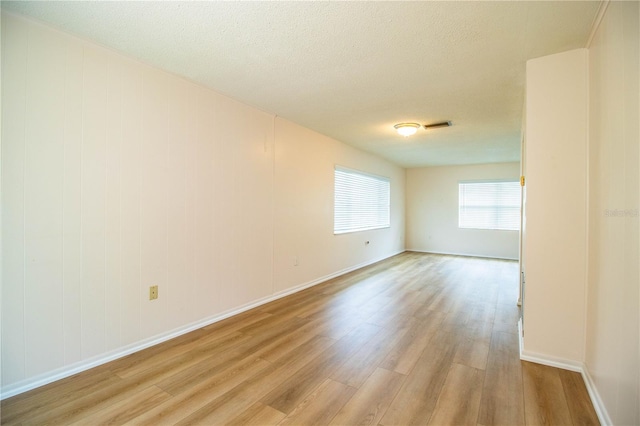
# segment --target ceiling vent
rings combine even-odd
[[[430,129],[442,127],[448,127],[452,125],[452,122],[450,121],[442,121],[444,122],[440,122],[431,124],[425,124],[424,127],[426,129]]]

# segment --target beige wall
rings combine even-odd
[[[524,297],[524,353],[530,356],[540,355],[562,362],[582,363],[584,359],[584,342],[586,282],[586,218],[587,82],[587,49],[579,49],[528,61],[526,87],[526,141],[524,154],[526,158],[526,237],[523,248],[526,282]]]
[[[589,137],[589,254],[586,350],[586,365],[602,401],[613,424],[640,424],[640,399],[639,388],[640,368],[639,349],[640,339],[639,316],[639,229],[638,225],[640,144],[639,95],[640,80],[639,55],[640,48],[639,19],[640,10],[638,2],[610,2],[590,46],[589,55],[590,94],[589,111],[590,116]]]
[[[640,8],[638,2],[608,2],[587,51],[577,50],[529,61],[527,67],[526,189],[527,193],[526,221],[527,237],[524,248],[526,282],[523,358],[582,368],[602,422],[613,424],[640,424],[640,246],[639,227],[640,173]]]
[[[274,241],[275,247],[274,270],[275,290],[279,291],[362,264],[369,263],[373,259],[380,259],[404,250],[405,196],[405,170],[390,163],[292,123],[278,118],[275,127],[277,138],[275,157],[275,216]],[[333,190],[334,168],[336,164],[350,168],[384,176],[391,178],[391,228],[381,229],[336,235],[333,235]]]
[[[281,294],[341,272],[404,250],[404,169],[176,77],[97,46],[27,20],[2,13],[2,386],[3,396],[139,348]],[[392,178],[392,228],[340,236],[333,236],[333,167],[335,163]],[[148,286],[159,285],[159,300],[148,301]],[[294,268],[293,257],[300,259]]]
[[[512,259],[518,259],[518,231],[506,231],[463,229],[458,228],[458,182],[462,180],[489,179],[511,179],[518,180],[520,175],[519,162],[494,164],[459,166],[445,166],[407,169],[407,225],[406,229],[407,249],[419,251]]]

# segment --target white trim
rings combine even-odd
[[[482,255],[478,254],[457,253],[437,251],[432,251],[417,249],[411,249],[407,248],[405,251],[422,253],[440,255],[458,256],[465,257],[471,257],[491,259],[505,260],[509,260],[518,261],[518,259],[516,258],[503,257]],[[514,231],[509,231],[512,232]]]
[[[481,183],[494,183],[511,182],[516,183],[516,182],[520,183],[520,177],[516,178],[512,178],[492,179],[476,179],[462,180],[458,180],[458,184]]]
[[[601,425],[605,426],[610,425],[614,425],[599,394],[597,388],[590,375],[588,370],[585,365],[581,372],[584,381],[591,400]]]
[[[532,352],[521,349],[520,356],[521,360],[535,363],[571,371],[578,372],[582,372],[584,367],[582,363],[574,361],[542,354]]]
[[[577,372],[581,374],[591,401],[599,420],[600,424],[604,426],[613,424],[606,409],[605,405],[601,398],[585,364],[583,363],[559,358],[547,355],[525,351],[524,348],[522,324],[522,320],[518,320],[518,330],[520,357],[521,360]]]
[[[238,314],[311,287],[334,278],[403,253],[405,249],[397,252],[364,262],[307,282],[227,311],[172,330],[123,347],[55,370],[3,387],[0,392],[0,400],[2,400],[90,369],[158,344]]]
[[[523,335],[522,316],[518,321],[517,325],[518,329],[519,350],[519,354],[521,358],[522,355],[523,349]]]
[[[339,165],[340,164],[334,164],[334,170],[342,171],[347,173],[351,173],[358,174],[370,177],[376,179],[388,182],[391,182],[391,178],[386,176],[376,174],[360,170]]]
[[[602,425],[613,425],[605,405],[600,396],[593,380],[586,365],[582,364],[580,372],[597,415],[599,420]],[[603,0],[600,5],[592,24],[590,33],[585,48],[590,49],[591,45],[608,8],[610,0]],[[586,207],[587,219],[587,225],[589,222],[589,214],[588,203],[590,198],[589,185],[587,185],[586,189],[587,209]],[[586,292],[584,301],[585,309],[585,319],[588,309],[588,292]],[[587,86],[587,116],[589,113],[589,101],[590,92]],[[589,152],[590,144],[589,134],[587,134],[587,153]],[[587,160],[586,169],[587,180],[589,177],[589,163]],[[587,264],[586,271],[586,281],[588,284],[589,274],[589,269]],[[588,228],[586,235],[587,248],[588,248],[589,236]],[[589,63],[587,58],[586,70],[589,74]],[[585,354],[586,352],[586,337],[584,340]],[[586,335],[586,323],[583,331]],[[587,79],[587,85],[590,80],[589,75]]]
[[[590,33],[585,46],[586,48],[590,48],[592,42],[609,5],[610,0],[602,0],[602,1],[592,23]]]

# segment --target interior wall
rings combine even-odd
[[[275,235],[274,283],[276,291],[281,291],[301,283],[311,282],[319,277],[329,277],[341,271],[404,251],[405,206],[405,170],[379,158],[358,150],[283,119],[277,118],[275,124],[277,139],[275,155]],[[335,165],[389,177],[391,186],[391,228],[333,235],[334,175]]]
[[[526,85],[526,142],[525,146],[526,166],[526,237],[523,248],[525,273],[523,354],[530,357],[540,357],[564,363],[581,365],[584,359],[586,276],[587,256],[587,196],[586,192],[588,76],[587,69],[588,54],[586,49],[578,49],[527,61]]]
[[[228,314],[329,276],[404,250],[404,169],[177,77],[37,23],[3,12],[2,20],[2,397],[68,374],[223,317]],[[391,177],[392,185],[392,225],[389,229],[333,237],[332,219],[333,163]],[[150,285],[159,285],[159,299],[149,302],[148,293]],[[299,267],[292,267],[292,256],[299,257]]]
[[[413,168],[407,170],[407,216],[406,233],[407,249],[426,252],[512,259],[518,260],[519,244],[519,231],[464,229],[458,228],[458,182],[464,180],[519,179],[520,173],[519,163],[499,163],[494,164]]]
[[[589,53],[590,95],[589,110],[590,117],[589,136],[589,255],[586,354],[586,365],[601,399],[613,424],[640,424],[639,293],[639,215],[640,113],[639,22],[640,10],[638,2],[612,2],[608,4],[606,12],[591,42]]]

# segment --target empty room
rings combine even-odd
[[[640,425],[640,1],[295,1],[1,1],[1,141],[0,422],[4,425],[188,425]]]

